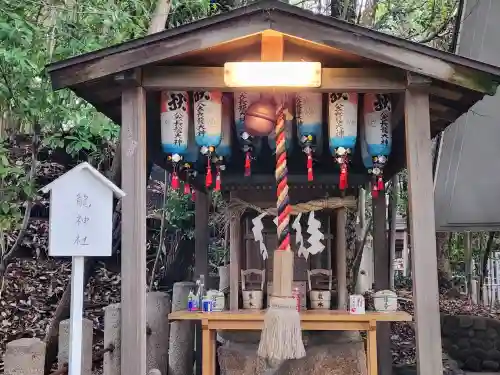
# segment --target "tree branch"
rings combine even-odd
[[[26,232],[29,222],[33,205],[33,196],[29,196],[27,200],[23,219],[22,224],[15,242],[12,246],[4,255],[0,261],[0,276],[2,276],[6,269],[6,266],[10,259],[12,258],[19,247],[24,236]],[[38,156],[37,148],[38,144],[37,126],[36,124],[33,131],[32,142],[32,154],[30,170],[28,178],[31,183],[34,180],[36,173],[37,156]]]
[[[421,39],[416,41],[417,43],[421,43],[423,44],[427,43],[431,41],[437,37],[447,29],[453,19],[454,19],[455,9],[451,14],[449,18],[436,30],[432,33]]]

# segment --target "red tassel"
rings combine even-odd
[[[313,181],[313,165],[312,152],[308,152],[307,155],[307,171],[308,181]]]
[[[179,189],[179,181],[178,176],[176,171],[174,171],[172,175],[171,185],[172,189],[176,190]]]
[[[339,185],[339,189],[341,190],[345,190],[347,186],[347,166],[345,162],[344,161],[341,165],[340,170]]]
[[[187,195],[191,193],[191,189],[189,184],[187,181],[184,185],[184,194]]]
[[[216,178],[215,187],[214,191],[220,191],[221,187],[221,181],[220,170],[218,166],[217,169]]]
[[[206,187],[210,187],[211,186],[213,181],[212,176],[212,174],[211,161],[209,156],[208,160],[206,178],[206,182],[205,180]]]
[[[372,196],[373,198],[377,198],[379,194],[379,190],[377,185],[374,181],[374,183],[372,183]]]
[[[251,162],[250,151],[248,151],[246,152],[245,161],[245,174],[243,174],[247,177],[251,175]]]
[[[383,176],[378,176],[377,182],[378,184],[378,189],[379,191],[383,191],[385,187],[384,184],[382,177]]]
[[[191,199],[194,203],[196,199],[196,190],[194,189],[192,189],[191,194]]]

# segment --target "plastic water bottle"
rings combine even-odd
[[[194,294],[192,290],[191,290],[188,296],[188,305],[187,307],[188,311],[196,311],[197,309],[196,299]]]

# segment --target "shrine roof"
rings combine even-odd
[[[393,144],[393,153],[400,162],[387,169],[393,173],[404,165],[404,126],[400,126],[404,120],[404,91],[408,84],[420,84],[407,79],[406,73],[411,72],[428,79],[430,83],[430,115],[432,135],[446,128],[486,95],[494,95],[500,82],[500,67],[495,66],[439,50],[326,16],[320,15],[276,0],[262,0],[241,8],[141,38],[50,64],[46,67],[54,89],[69,88],[115,122],[121,125],[121,93],[125,85],[141,85],[147,89],[148,115],[159,111],[159,90],[169,87],[158,84],[147,87],[146,81],[159,71],[175,76],[175,71],[199,68],[191,77],[193,82],[198,76],[206,79],[207,73],[203,69],[216,68],[219,73],[225,62],[259,60],[261,55],[262,35],[271,31],[283,35],[284,61],[320,61],[323,68],[349,71],[341,77],[345,83],[350,80],[349,74],[363,72],[373,78],[373,82],[395,82],[399,84],[391,94],[394,105]],[[164,157],[157,149],[155,161]],[[159,136],[148,131],[148,139]],[[233,91],[220,86],[214,90]],[[195,89],[175,87],[191,91]],[[176,83],[183,81],[178,78]]]
[[[148,36],[50,64],[46,66],[54,89],[70,88],[116,122],[120,123],[120,104],[121,83],[117,75],[137,68],[157,65],[180,66],[221,66],[227,61],[252,59],[252,53],[260,51],[261,33],[271,29],[285,35],[285,57],[291,60],[304,57],[321,61],[324,67],[360,67],[367,68],[389,66],[432,78],[434,90],[430,94],[442,99],[433,107],[439,107],[442,113],[440,128],[452,122],[486,94],[493,95],[500,80],[500,68],[495,66],[452,54],[336,19],[311,12],[282,2],[271,0],[262,0],[247,6]]]

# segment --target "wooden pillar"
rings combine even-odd
[[[399,193],[399,180],[397,174],[391,178],[392,185],[389,209],[390,215],[390,230],[388,238],[389,238],[389,252],[390,256],[389,261],[389,272],[390,288],[394,290],[395,273],[394,264],[396,249],[397,220],[397,208]]]
[[[230,230],[229,228],[230,236],[230,277],[230,310],[239,310],[239,283],[241,264],[240,265],[241,249],[241,218],[240,211],[231,210],[230,215]]]
[[[122,201],[121,280],[121,366],[122,375],[130,375],[145,374],[147,370],[146,365],[146,186],[144,182],[146,178],[146,93],[142,87],[128,87],[123,89],[122,98],[122,120],[121,143],[122,169],[122,188],[126,194]]]
[[[195,209],[195,265],[194,280],[198,280],[199,276],[204,274],[206,286],[211,285],[209,279],[208,254],[209,230],[209,219],[210,197],[210,193],[198,191],[196,192]]]
[[[409,211],[412,255],[413,297],[416,327],[417,370],[419,375],[442,374],[442,359],[437,266],[433,185],[430,130],[429,97],[429,80],[410,74],[408,78],[408,86],[405,96],[405,104],[406,158],[408,173],[408,183]]]
[[[386,228],[387,223],[386,216],[387,216],[386,197],[383,191],[378,197],[372,199],[373,209],[373,248],[374,270],[374,277],[375,291],[390,289],[389,276],[389,248],[387,243]],[[390,323],[377,323],[377,349],[379,361],[378,362],[378,374],[390,375],[392,372],[392,356],[390,348]]]
[[[208,290],[212,285],[209,275],[208,258],[209,225],[210,193],[198,191],[197,190],[195,204],[195,265],[194,280],[198,280],[201,275],[204,275],[205,283],[205,290]],[[201,375],[202,371],[202,330],[200,322],[196,323],[195,338],[196,354],[195,358],[196,368],[196,375]]]
[[[336,259],[337,263],[336,267],[337,273],[337,309],[342,310],[347,310],[348,306],[347,279],[347,268],[346,261],[347,263],[346,248],[346,208],[340,208],[336,210]]]

